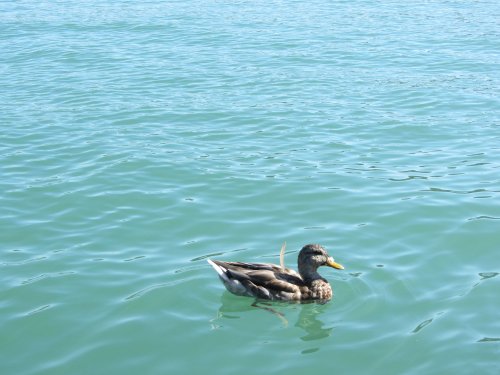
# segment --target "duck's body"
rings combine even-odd
[[[299,272],[273,264],[217,261],[208,259],[208,261],[217,272],[228,291],[238,295],[249,296],[261,299],[291,301],[309,301],[313,300],[328,301],[333,297],[332,289],[328,281],[318,274],[317,268],[324,265],[339,269],[344,269],[341,265],[335,262],[328,254],[324,248],[319,245],[305,245],[298,255],[298,264]]]

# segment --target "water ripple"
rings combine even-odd
[[[32,315],[37,314],[48,309],[52,307],[53,306],[49,304],[47,305],[41,306],[37,308],[26,313],[26,316],[28,316]]]

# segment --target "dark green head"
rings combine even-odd
[[[298,258],[298,265],[300,274],[306,273],[315,272],[317,268],[323,266],[327,266],[341,270],[345,268],[340,264],[335,262],[334,260],[321,245],[315,244],[308,244],[303,247],[299,253]]]

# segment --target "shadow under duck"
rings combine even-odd
[[[331,299],[333,294],[331,286],[326,279],[319,275],[317,269],[322,266],[327,266],[338,269],[344,269],[344,267],[335,261],[322,246],[315,244],[304,245],[299,253],[298,258],[298,272],[291,269],[273,264],[263,263],[230,262],[207,259],[208,263],[214,268],[228,291],[237,295],[254,297],[259,299],[289,301],[320,301],[325,302]]]

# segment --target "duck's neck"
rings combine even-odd
[[[316,267],[312,265],[308,265],[303,263],[298,265],[299,272],[302,278],[305,282],[309,284],[313,282],[314,280],[323,279],[319,274],[317,271],[317,267]]]

